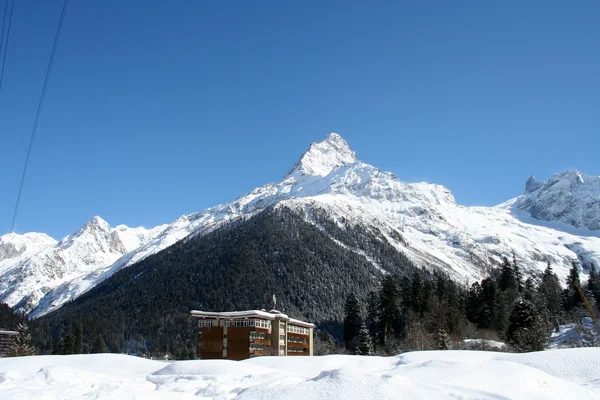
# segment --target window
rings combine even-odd
[[[198,322],[198,327],[212,327],[213,325],[213,320],[211,319],[199,319]]]
[[[231,320],[222,320],[222,326],[226,327],[230,327],[231,325]]]
[[[255,326],[255,319],[249,319],[248,322],[248,326]],[[256,320],[257,323],[260,320]]]
[[[242,327],[247,326],[247,320],[243,319],[237,319],[239,320],[234,320],[234,326],[237,327]]]
[[[288,332],[297,333],[308,335],[309,333],[309,328],[301,327],[300,326],[288,325]]]

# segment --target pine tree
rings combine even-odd
[[[63,337],[61,338],[60,347],[60,354],[65,355],[74,354],[75,348],[75,338],[72,332],[69,329],[69,331],[65,333]]]
[[[400,332],[397,332],[400,314],[397,302],[397,291],[395,279],[390,275],[386,275],[382,281],[380,296],[380,306],[379,310],[380,326],[380,335],[381,344],[385,346],[387,340],[392,337],[396,336]]]
[[[517,289],[518,287],[517,277],[515,275],[515,270],[506,257],[504,257],[502,267],[501,265],[501,270],[499,284],[499,289],[502,291],[506,291],[512,289]]]
[[[34,355],[36,351],[34,347],[31,344],[31,336],[28,325],[24,322],[20,322],[17,327],[17,334],[11,350],[8,355],[11,357],[26,356]]]
[[[452,344],[449,336],[447,332],[444,327],[440,325],[437,332],[436,333],[435,339],[436,345],[439,350],[449,350],[452,348]]]
[[[589,278],[587,284],[587,288],[592,294],[597,304],[600,304],[600,278],[596,269],[595,265],[592,263],[590,266]]]
[[[576,263],[572,261],[572,266],[570,270],[569,269],[569,274],[566,281],[568,287],[570,288],[581,287],[579,272],[579,270]]]
[[[535,294],[536,290],[535,289],[535,285],[533,279],[529,276],[526,281],[522,292],[523,294],[523,298],[528,301],[534,301]]]
[[[538,311],[534,304],[528,301],[518,301],[515,305],[509,316],[509,321],[506,335],[508,342],[512,345],[519,351],[525,352],[536,351],[540,351],[545,349],[549,335],[544,323],[541,319]]]
[[[514,274],[517,284],[517,288],[520,293],[522,293],[524,288],[523,286],[522,275],[519,267],[516,260],[516,255],[514,251],[513,252],[513,266]]]
[[[107,349],[106,344],[101,334],[98,334],[94,343],[93,351],[91,352],[96,353],[106,353]]]
[[[580,295],[577,289],[581,289],[580,279],[578,265],[574,262],[572,262],[572,266],[566,279],[567,287],[564,292],[565,294],[565,309],[568,311],[574,308],[583,304],[583,300]]]
[[[345,347],[349,350],[355,350],[357,338],[362,325],[362,320],[360,314],[360,306],[358,300],[352,291],[347,297],[345,305],[344,331],[343,334]]]
[[[558,276],[553,271],[549,261],[547,267],[545,270],[540,285],[538,289],[538,293],[541,297],[541,301],[553,325],[558,325],[558,319],[562,309],[561,304],[562,290]]]
[[[81,323],[78,323],[75,327],[74,337],[73,352],[75,354],[83,354],[84,352],[83,339],[83,328]]]
[[[367,327],[363,324],[359,332],[358,339],[358,344],[356,348],[356,355],[372,355],[374,351],[370,333]]]
[[[379,323],[379,297],[376,291],[371,291],[368,296],[367,301],[367,314],[365,320],[366,325],[373,339],[379,337],[379,331],[378,333]]]

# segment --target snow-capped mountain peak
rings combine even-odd
[[[0,252],[11,252],[13,256],[10,262],[0,263],[0,302],[5,302],[12,306],[17,306],[21,311],[28,312],[50,291],[67,281],[85,274],[93,274],[100,269],[108,267],[124,255],[138,248],[154,238],[162,232],[164,225],[150,230],[142,228],[130,228],[123,225],[113,228],[102,218],[95,216],[71,235],[67,236],[57,243],[54,239],[30,233],[17,237],[13,234],[4,235],[0,244]],[[15,237],[26,244],[26,239],[36,238],[38,244],[16,254],[12,249],[17,246],[9,246],[5,237],[15,243]],[[70,297],[63,300],[69,301]]]
[[[593,231],[600,230],[600,176],[590,176],[574,169],[568,170],[554,175],[544,182],[537,181],[534,177],[530,177],[526,183],[525,194],[518,200],[516,205],[518,209],[529,212],[531,216],[539,220],[550,221],[557,221],[568,224],[577,228],[587,228]]]
[[[585,265],[600,261],[600,232],[590,234],[571,231],[553,223],[541,223],[533,218],[564,222],[600,230],[600,179],[570,170],[541,182],[532,176],[527,180],[525,194],[497,207],[465,207],[457,204],[450,190],[437,184],[403,182],[390,173],[360,161],[342,137],[332,132],[323,142],[312,144],[280,182],[265,184],[228,203],[180,217],[172,223],[149,230],[122,225],[112,228],[99,217],[95,217],[56,246],[0,272],[0,299],[35,317],[48,313],[88,290],[120,270],[187,238],[203,235],[230,221],[251,216],[271,206],[286,206],[297,210],[319,229],[314,215],[325,215],[340,226],[359,225],[362,230],[376,232],[380,240],[387,241],[419,265],[443,268],[452,276],[462,280],[479,279],[487,274],[489,268],[514,253],[527,275],[537,276],[550,260],[561,278],[566,276],[572,261],[578,259]],[[362,255],[362,249],[350,249]],[[375,268],[382,268],[373,260]]]
[[[320,176],[326,176],[338,168],[356,162],[356,156],[355,152],[351,150],[347,142],[341,136],[336,133],[330,133],[324,141],[311,144],[309,150],[305,152],[299,160],[286,175],[286,177],[299,173],[303,175]]]
[[[9,266],[29,257],[30,257],[46,248],[56,245],[57,241],[44,233],[31,232],[23,234],[10,233],[0,236],[0,274],[1,274],[5,266]]]

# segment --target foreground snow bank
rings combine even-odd
[[[365,398],[390,399],[500,399],[600,399],[600,348],[579,348],[524,354],[511,354],[471,351],[438,351],[406,353],[395,357],[332,356],[304,358],[289,358],[266,357],[238,362],[220,360],[190,361],[167,363],[120,355],[39,356],[9,359],[0,359],[0,399],[42,398],[47,399],[111,398],[168,399],[190,398],[243,399],[361,399]]]

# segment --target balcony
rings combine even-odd
[[[291,349],[298,350],[303,349],[307,349],[309,348],[309,344],[307,343],[302,343],[288,342],[287,347],[288,345],[288,351]]]
[[[262,339],[258,338],[252,339],[254,338],[250,338],[249,342],[254,344],[267,346],[271,346],[271,339]]]

